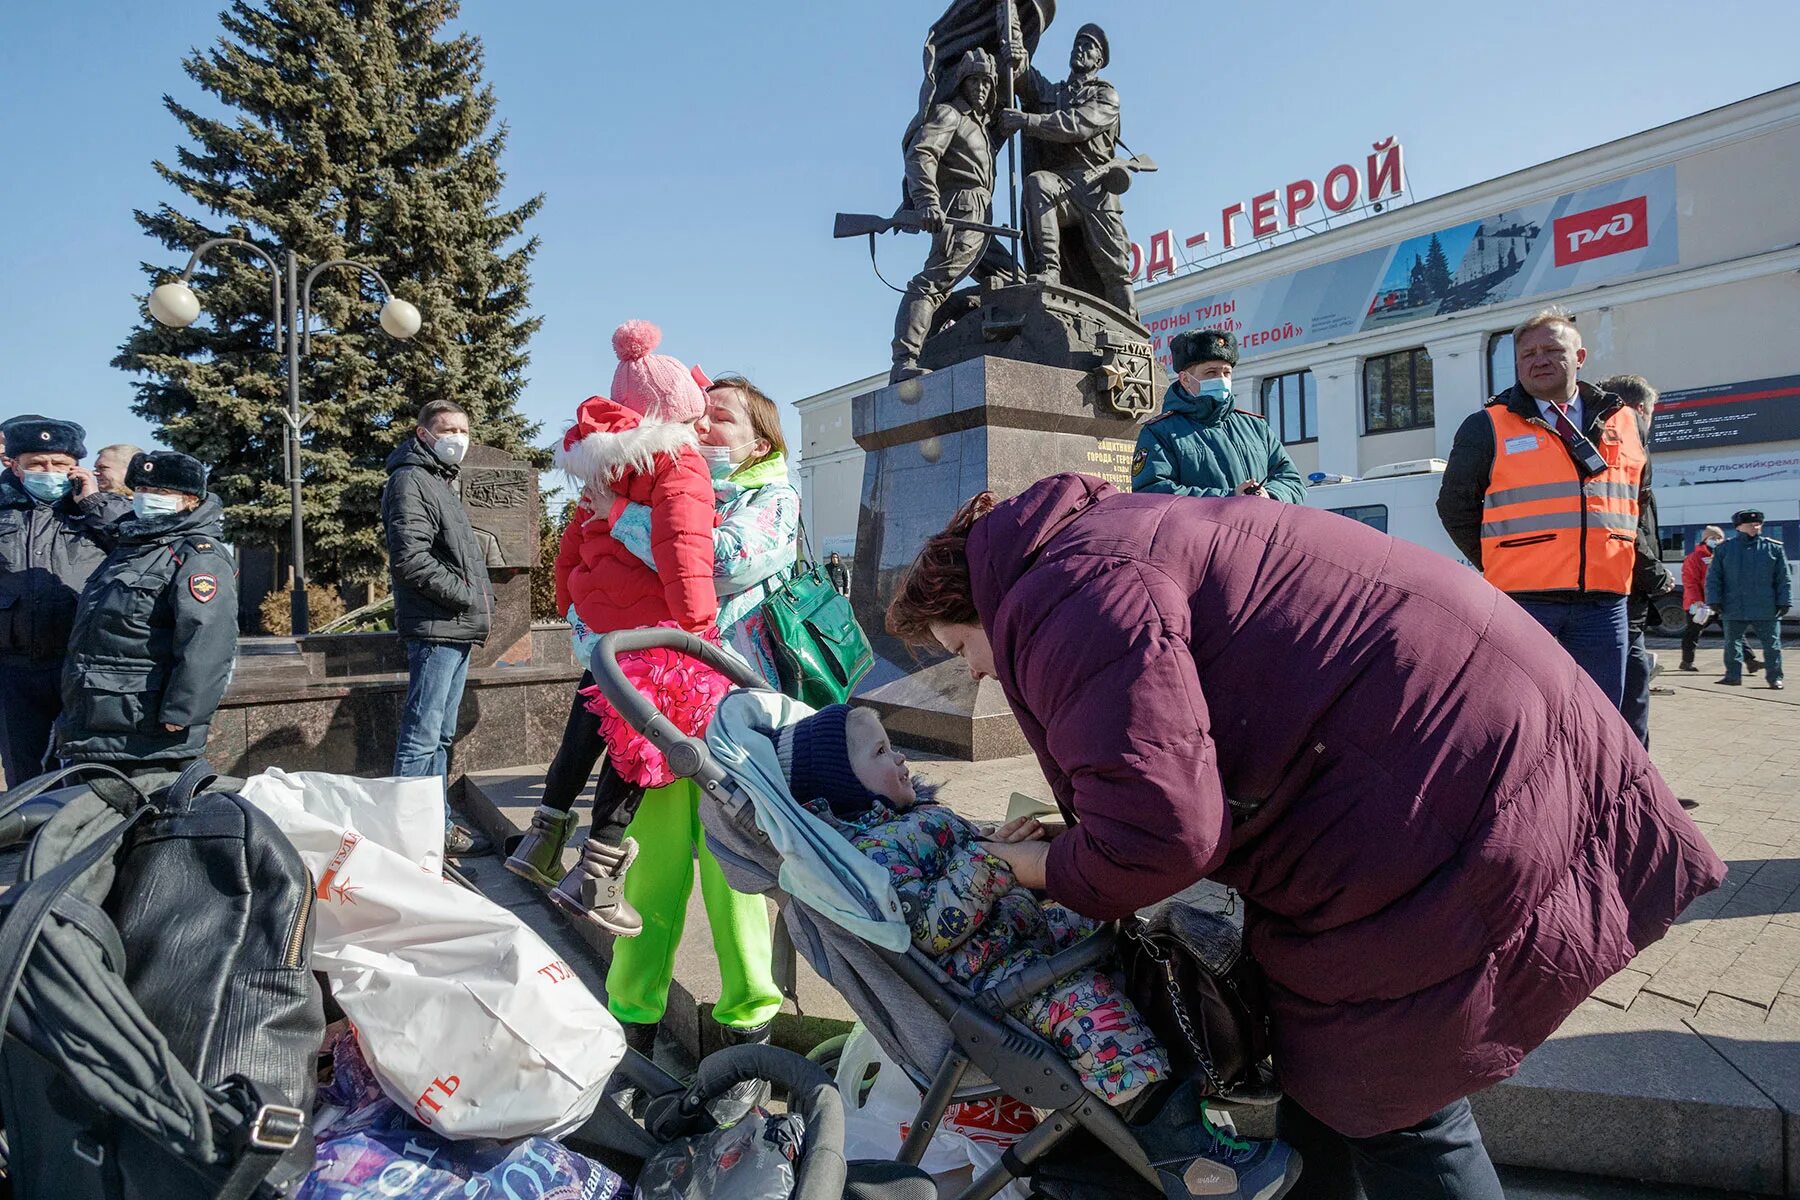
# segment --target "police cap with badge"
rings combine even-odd
[[[86,456],[85,430],[80,424],[31,414],[11,418],[0,425],[0,435],[4,436],[7,456],[14,458],[29,453],[58,453],[70,455],[78,460]]]
[[[1765,515],[1762,510],[1746,509],[1735,513],[1732,519],[1733,526],[1748,523],[1759,523],[1765,521]]]
[[[132,489],[156,488],[183,493],[203,500],[207,495],[207,473],[205,467],[194,457],[175,451],[141,452],[134,456],[127,468],[125,486]]]

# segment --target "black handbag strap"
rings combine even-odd
[[[10,824],[7,820],[32,800],[45,793],[76,779],[96,776],[123,784],[138,798],[138,804],[125,808],[113,797],[111,788],[97,789],[95,793],[126,817],[147,800],[143,793],[131,779],[112,766],[102,763],[79,763],[40,775],[0,794],[0,832],[6,831]],[[9,839],[0,836],[0,845],[11,844]]]

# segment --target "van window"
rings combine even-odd
[[[1383,504],[1377,504],[1328,509],[1328,511],[1356,520],[1384,533],[1388,533],[1388,507]]]

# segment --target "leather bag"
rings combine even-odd
[[[1176,901],[1122,923],[1119,945],[1128,993],[1169,1054],[1173,1071],[1199,1085],[1204,1095],[1259,1103],[1272,1097],[1272,1078],[1262,1066],[1269,1053],[1268,1013],[1263,980],[1237,926],[1226,917]]]
[[[310,968],[313,883],[295,851],[270,820],[237,795],[204,790],[214,776],[201,760],[152,798],[118,772],[94,763],[54,772],[0,796],[0,830],[35,833],[19,861],[18,880],[0,900],[0,1118],[6,1127],[8,1171],[19,1200],[236,1200],[292,1194],[312,1167],[311,1104],[324,1023],[320,988]]]

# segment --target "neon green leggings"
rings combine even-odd
[[[698,814],[701,791],[691,780],[681,779],[663,788],[648,791],[626,832],[639,843],[639,854],[624,880],[624,896],[643,917],[644,927],[638,937],[616,939],[606,982],[609,1011],[623,1023],[655,1023],[665,1012],[676,951],[682,939],[697,852],[701,890],[723,986],[712,1016],[721,1026],[750,1030],[771,1020],[783,1002],[772,977],[771,929],[765,899],[733,892],[706,846]]]

